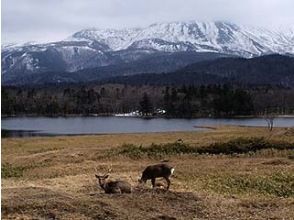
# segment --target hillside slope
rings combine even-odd
[[[172,84],[173,85],[183,84],[190,85],[200,85],[229,83],[245,85],[280,85],[286,87],[294,87],[294,58],[292,57],[277,55],[270,55],[251,59],[237,58],[223,58],[215,60],[196,63],[174,72],[161,74],[145,74],[130,76],[124,76],[107,79],[106,82],[111,83],[133,84],[166,85]]]

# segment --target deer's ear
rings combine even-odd
[[[104,176],[105,179],[109,177],[109,174],[107,174],[105,175]]]
[[[100,175],[99,177],[96,173],[95,176],[95,177],[99,179],[100,177]]]

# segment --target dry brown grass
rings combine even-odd
[[[155,158],[143,157],[137,160],[126,156],[105,156],[106,151],[119,147],[126,143],[145,146],[153,144],[172,143],[182,138],[183,142],[197,147],[206,146],[214,143],[225,142],[240,137],[263,137],[269,140],[282,141],[294,144],[293,129],[277,128],[270,135],[266,129],[260,128],[232,127],[221,127],[214,130],[210,130],[203,132],[183,132],[135,134],[101,135],[86,136],[56,137],[13,138],[2,139],[2,162],[8,174],[2,180],[2,219],[140,219],[293,219],[294,213],[294,166],[293,153],[290,149],[281,151],[269,149],[241,155],[167,155],[165,159],[177,168],[172,179],[171,191],[167,192],[160,189],[154,190],[150,189],[150,182],[146,188],[139,188],[129,195],[106,195],[97,186],[95,178],[95,167],[101,173],[105,173],[111,168],[111,179],[126,179],[135,187],[138,177],[146,165],[160,162]]]

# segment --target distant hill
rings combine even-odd
[[[278,55],[269,55],[250,59],[240,58],[223,58],[215,60],[196,63],[174,72],[161,74],[145,74],[130,76],[122,76],[104,80],[105,83],[117,83],[137,85],[143,84],[156,85],[176,85],[180,84],[191,85],[200,85],[229,83],[245,85],[280,85],[286,87],[294,87],[294,59],[293,57]]]
[[[131,75],[145,73],[157,73],[170,72],[184,67],[192,63],[213,60],[223,57],[228,57],[228,55],[216,53],[207,53],[185,52],[177,52],[175,53],[158,53],[150,55],[132,62],[122,63],[111,65],[85,69],[74,72],[58,71],[57,70],[37,73],[16,74],[8,73],[2,75],[2,83],[5,85],[36,85],[49,84],[72,83],[84,83],[97,81],[116,76]]]

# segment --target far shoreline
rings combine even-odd
[[[240,119],[245,118],[243,119],[258,118],[266,118],[266,115],[246,115],[226,116],[211,116],[205,115],[207,116],[191,117],[173,117],[161,115],[151,116],[118,116],[115,114],[68,114],[64,115],[64,114],[49,115],[29,114],[19,114],[15,115],[1,115],[1,119],[10,118],[26,118],[24,117],[31,118],[36,118],[40,117],[51,118],[64,118],[85,117],[107,117],[128,118],[132,118],[151,119],[155,119],[159,118],[166,119],[203,119],[207,118],[212,119]],[[286,114],[288,115],[273,115],[274,118],[294,118],[294,114],[290,115]]]

